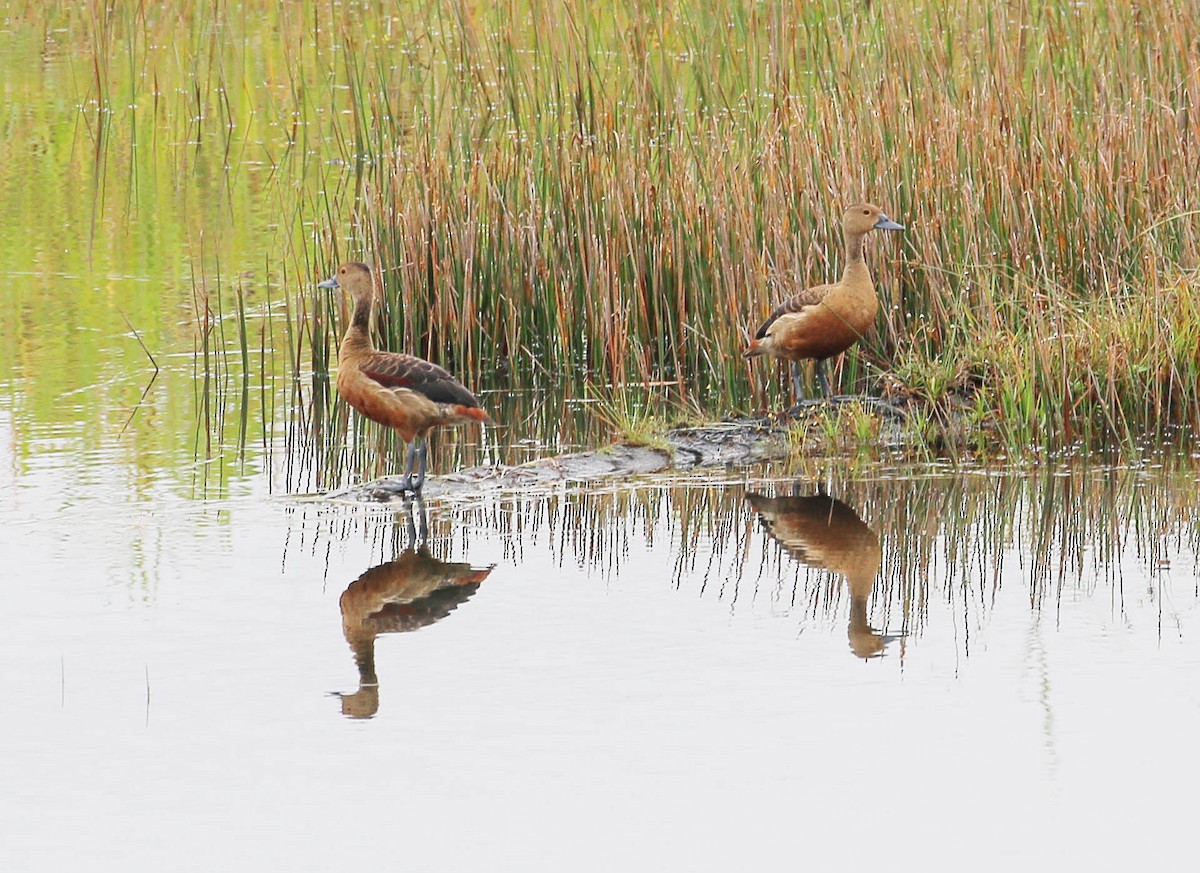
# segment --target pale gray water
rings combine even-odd
[[[435,554],[493,569],[475,593],[439,622],[377,639],[378,711],[370,720],[347,719],[334,692],[355,692],[359,678],[342,629],[339,595],[367,569],[395,557],[403,539],[392,511],[272,499],[251,475],[228,500],[194,501],[151,490],[139,499],[111,491],[114,475],[102,456],[83,463],[49,445],[36,459],[7,463],[0,520],[0,699],[7,701],[0,734],[5,790],[0,798],[4,870],[331,869],[363,864],[421,869],[844,869],[866,862],[901,869],[1004,868],[1014,862],[1145,866],[1186,861],[1195,847],[1191,789],[1200,773],[1200,652],[1192,472],[1075,472],[1069,492],[1115,483],[1117,504],[1154,492],[1141,521],[1104,514],[1065,525],[1085,557],[1077,569],[1041,578],[1026,551],[1057,481],[909,468],[900,482],[878,469],[829,481],[881,539],[882,567],[868,606],[871,628],[897,635],[879,659],[859,660],[848,646],[849,599],[840,576],[805,568],[774,544],[743,500],[743,474],[724,482],[655,480],[585,492],[483,498],[479,504],[431,505]],[[948,492],[957,506],[1005,509],[1012,529],[997,534],[997,519],[922,516]],[[1123,551],[1118,563],[1094,564],[1098,529]],[[791,484],[756,481],[751,490],[789,492]]]
[[[0,871],[481,870],[885,870],[1188,869],[1198,855],[1193,796],[1200,770],[1197,463],[990,470],[841,459],[804,463],[803,495],[820,479],[877,537],[877,570],[856,586],[779,548],[746,502],[745,492],[789,493],[800,463],[550,492],[495,494],[431,506],[434,556],[493,569],[475,591],[425,592],[450,614],[411,633],[383,633],[373,641],[378,689],[362,689],[338,600],[353,581],[401,552],[394,512],[289,499],[288,495],[383,472],[378,441],[351,431],[325,406],[305,292],[335,255],[363,253],[358,146],[330,134],[329,115],[349,111],[343,57],[321,53],[330,9],[300,15],[287,3],[261,17],[221,3],[153,16],[116,3],[111,17],[79,4],[26,4],[0,21],[4,161],[0,169],[0,497]],[[609,430],[585,390],[546,401],[546,375],[509,374],[487,401],[505,431],[438,442],[434,470],[538,457],[560,447],[603,445]],[[383,612],[402,627],[441,613],[416,602]]]

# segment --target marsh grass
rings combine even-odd
[[[688,402],[686,393],[680,393],[678,384],[646,386],[639,385],[609,386],[588,385],[586,389],[593,401],[592,415],[609,428],[611,438],[630,445],[664,448],[668,445],[665,439],[667,432],[676,428],[705,423],[706,417],[693,398]]]
[[[677,381],[711,412],[778,406],[786,397],[774,368],[742,361],[745,334],[792,288],[836,278],[842,257],[835,220],[845,202],[868,196],[910,226],[898,244],[876,239],[869,254],[885,304],[876,331],[841,363],[842,385],[905,393],[933,406],[935,419],[962,405],[1006,445],[1118,441],[1198,423],[1200,408],[1196,307],[1198,122],[1190,103],[1200,91],[1197,9],[1183,2],[1136,8],[1101,3],[951,4],[632,4],[614,9],[572,1],[561,5],[443,3],[422,7],[383,43],[345,37],[346,106],[340,140],[363,175],[362,193],[351,215],[351,246],[381,266],[394,310],[383,328],[389,342],[475,375],[502,362],[531,381],[552,377],[620,384]],[[384,47],[402,49],[398,64],[383,60]]]
[[[612,425],[561,404],[602,395],[630,423],[660,415],[654,385],[673,384],[678,406],[710,416],[786,408],[791,397],[780,367],[740,357],[748,332],[793,288],[836,278],[843,263],[836,218],[847,201],[867,196],[910,227],[906,234],[870,240],[868,255],[884,305],[874,332],[834,366],[840,388],[911,400],[921,446],[969,451],[1116,444],[1177,437],[1200,424],[1200,209],[1199,10],[1184,1],[1142,7],[1103,3],[802,3],[461,3],[265,4],[10,4],[14,39],[27,41],[39,75],[66,112],[52,116],[53,100],[27,100],[42,116],[14,114],[11,143],[45,143],[47,183],[13,189],[12,210],[40,215],[27,198],[61,199],[58,217],[5,240],[13,264],[64,225],[89,227],[87,262],[160,269],[181,288],[180,299],[153,299],[128,317],[150,349],[188,307],[194,338],[198,453],[209,457],[230,439],[271,443],[277,417],[286,419],[288,449],[317,453],[285,462],[331,486],[354,464],[395,466],[401,454],[370,426],[356,427],[329,385],[345,311],[313,287],[340,259],[362,258],[379,267],[388,302],[379,316],[380,345],[430,357],[491,398],[509,431],[494,445],[448,437],[443,461],[520,456],[526,436],[539,446],[575,446]],[[248,224],[264,230],[265,250],[243,243]],[[81,263],[64,259],[38,267],[74,273]],[[852,441],[870,437],[866,420],[850,425]],[[525,392],[547,391],[542,409]]]

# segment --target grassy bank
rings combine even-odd
[[[831,280],[840,270],[840,239],[832,222],[847,201],[870,197],[910,226],[898,244],[875,239],[869,257],[886,304],[875,333],[844,361],[842,385],[921,397],[935,415],[964,408],[1008,443],[1127,439],[1200,419],[1200,313],[1197,302],[1199,114],[1191,105],[1200,93],[1200,10],[1184,2],[1133,10],[1101,3],[951,4],[632,3],[610,12],[585,4],[437,4],[423,9],[388,41],[368,45],[343,32],[347,108],[338,137],[364,174],[348,253],[377,259],[403,315],[386,321],[391,343],[436,357],[486,383],[500,361],[533,380],[576,378],[602,384],[675,382],[685,402],[714,412],[778,407],[787,399],[774,367],[741,360],[745,334],[795,282]]]
[[[602,440],[610,424],[651,432],[656,422],[785,408],[790,395],[776,365],[741,358],[747,332],[793,287],[836,278],[843,259],[835,219],[849,200],[872,198],[910,230],[868,243],[883,305],[875,331],[839,364],[839,387],[910,400],[933,431],[952,421],[976,435],[969,445],[1095,445],[1169,436],[1200,423],[1199,179],[1200,8],[1176,1],[1137,10],[1100,2],[976,3],[667,3],[393,2],[273,4],[252,0],[236,4],[9,4],[11,89],[6,156],[23,227],[0,246],[5,262],[48,275],[133,273],[166,287],[127,299],[110,290],[83,319],[126,330],[113,299],[161,361],[180,342],[194,350],[199,442],[223,442],[223,407],[240,410],[239,436],[270,444],[277,418],[288,418],[289,457],[318,458],[316,480],[335,481],[386,445],[378,433],[355,439],[328,380],[344,312],[313,283],[349,256],[381,265],[389,302],[380,320],[387,348],[411,350],[451,367],[474,387],[498,389],[487,401],[509,429],[497,452],[529,436],[542,448]],[[23,337],[24,323],[52,323],[65,303],[49,293],[7,307],[0,336]],[[9,356],[45,372],[36,343],[9,344]],[[535,390],[554,388],[555,411],[539,411]],[[476,460],[474,437],[449,449]],[[42,378],[49,407],[60,387]]]

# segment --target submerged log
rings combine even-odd
[[[740,467],[786,457],[797,449],[790,433],[797,419],[827,412],[831,406],[826,400],[792,410],[793,416],[740,418],[698,426],[682,426],[670,429],[646,444],[620,443],[597,449],[548,457],[513,466],[481,466],[427,479],[422,493],[427,497],[460,497],[487,491],[509,491],[712,467]],[[391,476],[325,495],[326,499],[359,502],[387,502],[403,499],[405,479],[401,476]],[[882,413],[880,434],[884,445],[895,445],[902,440],[902,412],[895,407],[871,410]],[[840,405],[851,399],[863,403],[863,398],[835,397],[832,406]],[[867,398],[866,402],[882,407],[885,403]]]
[[[513,466],[479,466],[428,479],[423,490],[425,497],[457,496],[482,490],[512,490],[659,473],[671,470],[690,470],[698,467],[741,466],[786,456],[789,451],[787,420],[755,419],[734,420],[707,425],[674,428],[664,433],[652,444],[619,443],[595,450],[563,454]],[[327,499],[384,502],[401,499],[403,495],[403,477],[389,477],[326,495]]]

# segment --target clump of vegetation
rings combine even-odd
[[[638,386],[628,386],[620,388],[603,390],[593,387],[592,409],[594,417],[610,429],[609,437],[628,445],[664,449],[668,449],[667,432],[675,428],[698,425],[704,422],[704,415],[697,407],[684,405],[681,401],[662,396],[664,386],[655,386],[649,389]]]
[[[1151,290],[1099,293],[1087,299],[1060,289],[1022,288],[999,308],[995,296],[975,307],[961,307],[953,330],[938,342],[914,342],[897,352],[893,371],[884,379],[890,391],[925,403],[946,422],[955,419],[999,435],[1042,444],[1094,443],[1099,436],[1128,442],[1144,436],[1168,438],[1179,424],[1200,422],[1200,296],[1185,278],[1169,284],[1163,280]]]
[[[1200,362],[1196,303],[1200,261],[1199,8],[1192,4],[897,2],[674,3],[390,2],[273,4],[252,0],[239,4],[14,4],[15,32],[72,57],[71,131],[49,140],[75,143],[54,166],[85,167],[81,182],[28,189],[66,200],[73,223],[91,225],[96,244],[120,254],[139,235],[114,232],[103,222],[107,163],[129,156],[129,211],[152,216],[187,201],[180,237],[155,240],[155,252],[192,253],[192,275],[219,277],[251,267],[273,273],[277,296],[229,280],[194,296],[203,372],[252,370],[280,396],[263,399],[264,410],[289,409],[335,458],[349,434],[327,380],[345,314],[311,285],[351,256],[380,266],[387,300],[379,322],[385,346],[431,357],[482,391],[549,387],[576,400],[596,386],[676,385],[682,404],[710,415],[785,409],[792,398],[781,368],[741,358],[747,334],[794,287],[834,279],[842,269],[838,219],[846,202],[869,197],[909,227],[904,235],[870,242],[868,256],[884,305],[875,331],[840,361],[833,375],[843,391],[869,391],[913,402],[928,447],[1130,442],[1200,425]],[[278,227],[269,256],[248,258],[235,234],[251,224]],[[546,444],[574,442],[548,423],[501,415]],[[219,193],[202,212],[179,194],[188,183]],[[254,397],[234,379],[230,398]],[[14,236],[14,260],[30,246]]]
[[[892,448],[901,448],[901,428],[894,419],[863,403],[851,401],[846,403],[813,405],[802,410],[791,411],[787,429],[788,444],[792,455],[798,460],[804,457],[830,454],[876,456],[881,448],[890,444]],[[922,444],[907,434],[909,428],[904,426],[903,448],[907,451],[923,448]]]
[[[1200,13],[1183,3],[1136,8],[1100,3],[890,5],[826,2],[765,7],[683,1],[602,9],[589,3],[436,5],[407,23],[405,62],[384,64],[377,44],[345,39],[349,111],[341,139],[365,170],[355,221],[358,245],[388,268],[387,287],[405,313],[390,325],[396,345],[452,358],[465,371],[489,371],[500,358],[522,371],[616,384],[676,380],[713,412],[786,404],[783,382],[741,360],[746,330],[794,285],[834,278],[840,268],[836,220],[845,201],[870,196],[910,226],[898,248],[878,244],[869,256],[886,302],[877,330],[842,366],[843,387],[887,384],[945,409],[954,403],[1010,443],[1132,437],[1199,422],[1194,267],[1200,248],[1197,195],[1200,71],[1188,34],[1200,31]]]

